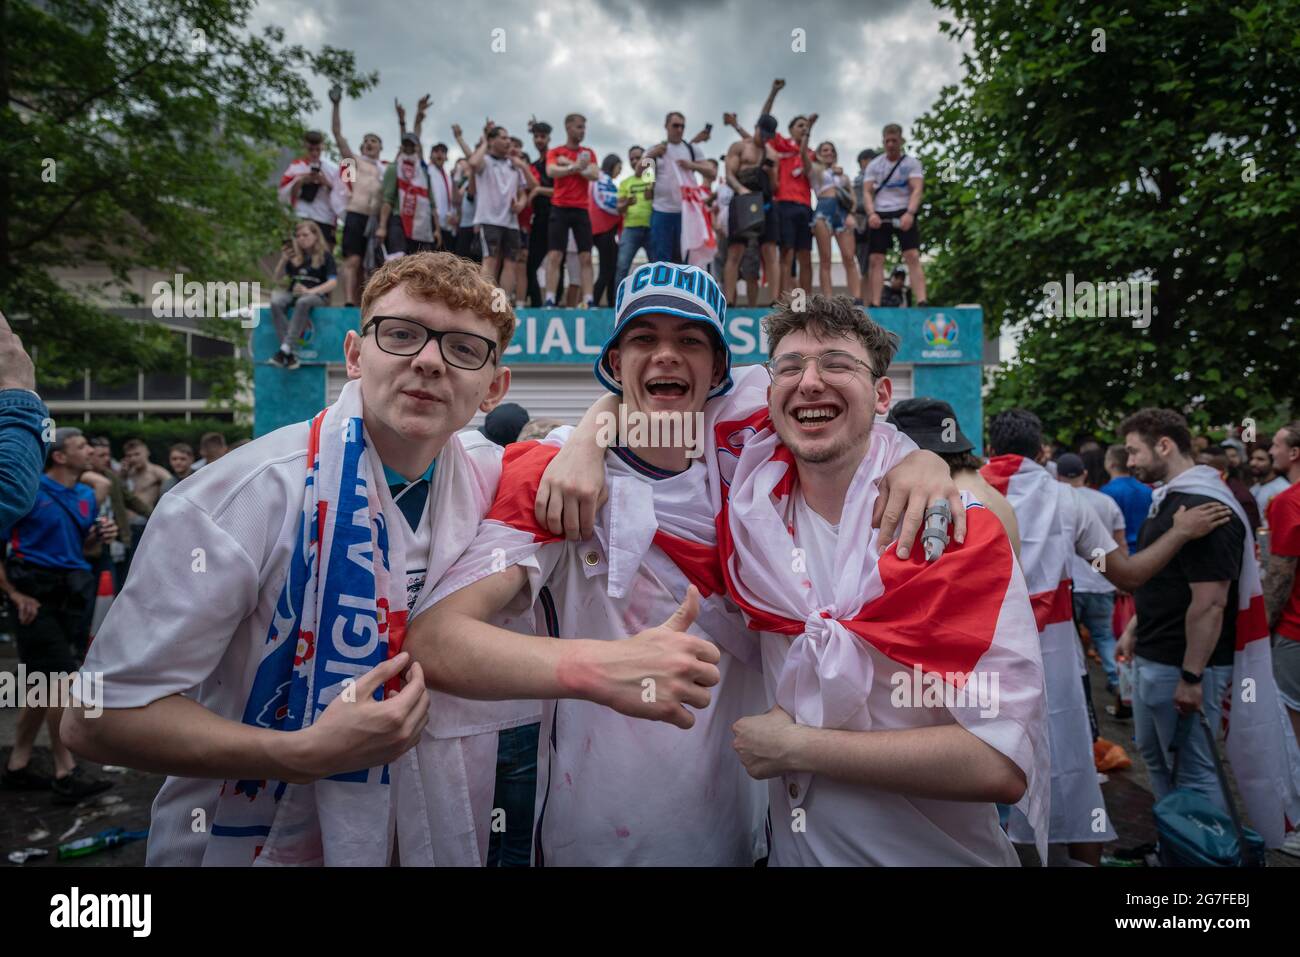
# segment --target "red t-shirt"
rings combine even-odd
[[[779,159],[778,182],[774,197],[776,201],[796,202],[811,206],[811,188],[807,175],[807,157],[806,153]],[[771,141],[774,148],[779,152],[800,154],[798,142],[778,134]]]
[[[1300,483],[1294,483],[1286,490],[1276,495],[1271,501],[1267,510],[1267,519],[1269,531],[1269,552],[1284,557],[1300,557]],[[1293,581],[1290,595],[1284,607],[1276,629],[1277,633],[1295,641],[1300,641],[1300,572]]]
[[[552,206],[587,209],[589,200],[589,189],[590,181],[579,173],[554,178],[554,193],[552,197]],[[567,157],[571,162],[576,164],[580,155],[585,153],[588,157],[591,167],[599,169],[599,164],[595,152],[586,146],[571,150],[567,145],[553,148],[547,152],[546,159],[547,166],[554,165],[560,156]]]

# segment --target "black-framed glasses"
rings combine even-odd
[[[765,365],[773,382],[779,385],[791,385],[800,378],[808,360],[816,361],[820,378],[832,385],[843,385],[855,376],[859,367],[866,368],[874,378],[880,378],[882,374],[878,372],[867,363],[847,352],[835,350],[813,356],[807,356],[797,353],[787,353],[773,357]]]
[[[467,332],[434,330],[418,322],[401,317],[377,316],[368,321],[362,329],[363,336],[373,327],[377,346],[386,353],[402,356],[413,356],[421,352],[430,340],[436,340],[443,359],[448,365],[471,371],[481,369],[495,355],[497,343],[486,337]]]

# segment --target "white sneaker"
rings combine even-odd
[[[1300,858],[1300,830],[1296,830],[1291,832],[1278,850],[1284,853],[1294,857]]]

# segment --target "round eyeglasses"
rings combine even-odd
[[[830,351],[816,356],[807,356],[796,353],[786,353],[772,358],[765,365],[774,383],[782,386],[793,384],[802,376],[806,363],[810,360],[815,361],[820,377],[830,385],[842,385],[854,378],[859,367],[866,368],[876,379],[881,376],[869,364],[844,351]]]
[[[442,359],[453,367],[471,371],[481,369],[495,355],[497,343],[486,337],[467,332],[434,330],[416,321],[400,317],[378,316],[368,321],[363,328],[362,335],[373,327],[377,346],[383,351],[398,356],[414,356],[421,352],[430,340],[437,340]]]

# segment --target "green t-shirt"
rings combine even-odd
[[[642,227],[649,227],[653,202],[644,195],[649,184],[653,182],[653,177],[641,177],[634,174],[626,177],[619,183],[618,194],[619,199],[631,197],[633,202],[625,209],[623,224],[625,228]]]
[[[384,172],[381,184],[381,202],[387,203],[395,212],[398,208],[398,193],[396,172],[397,167],[395,162],[390,162]]]

